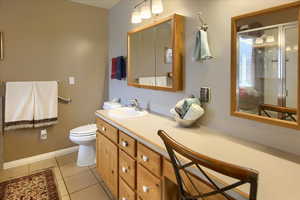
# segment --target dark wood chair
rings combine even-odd
[[[295,122],[297,121],[295,115],[297,115],[297,109],[285,107],[278,106],[274,105],[266,104],[260,104],[258,108],[258,112],[261,117],[264,113],[267,117],[272,118],[272,116],[267,112],[269,111],[276,112],[280,115],[279,116],[278,118],[282,120],[290,120]]]
[[[212,196],[217,195],[223,195],[226,199],[230,200],[234,199],[228,194],[229,191],[238,187],[245,184],[250,184],[249,200],[256,200],[257,196],[257,191],[258,173],[257,171],[245,168],[218,160],[209,157],[193,151],[190,149],[178,143],[163,131],[159,129],[158,133],[165,145],[171,160],[175,174],[179,190],[180,200],[194,200],[201,199]],[[193,182],[189,168],[195,166],[195,170],[199,171],[207,179],[206,182],[212,187],[213,191],[208,192],[204,193],[200,191]],[[236,179],[237,181],[236,183],[220,188],[210,175],[203,170],[203,167],[214,171],[226,176]],[[197,193],[193,195],[186,191],[185,176],[189,180]],[[178,159],[177,154],[189,161],[184,163]]]

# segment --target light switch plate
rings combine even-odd
[[[75,85],[75,77],[69,77],[69,84],[71,85]]]

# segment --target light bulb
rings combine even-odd
[[[298,51],[298,45],[295,45],[293,48],[293,50]]]
[[[132,18],[131,21],[133,24],[137,24],[142,22],[141,16],[139,11],[136,9],[135,9],[132,14]]]
[[[266,41],[267,43],[271,43],[275,41],[275,40],[274,36],[267,36]]]
[[[262,38],[258,38],[255,40],[255,44],[263,44],[264,40]]]
[[[151,18],[151,14],[150,1],[148,2],[147,0],[142,7],[141,10],[141,18],[143,19],[147,19]]]
[[[289,46],[287,46],[286,49],[287,52],[291,51],[291,47]]]
[[[152,13],[155,14],[159,14],[163,12],[163,5],[162,0],[152,0]]]

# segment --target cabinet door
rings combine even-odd
[[[101,160],[99,160],[100,164],[100,170],[103,175],[103,177],[104,181],[112,193],[114,197],[118,197],[118,147],[108,139],[105,136],[101,135],[100,138],[101,136],[100,142],[102,139],[102,141],[100,149],[104,150],[100,150],[101,158]]]
[[[102,161],[103,159],[103,154],[104,156],[103,152],[104,148],[103,147],[103,137],[100,132],[97,132],[96,139],[96,163],[97,171],[103,180],[105,179],[104,167],[103,166],[104,162]]]

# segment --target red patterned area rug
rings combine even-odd
[[[32,175],[26,176],[19,178],[0,183],[0,200],[59,200],[57,189],[54,176],[52,170],[47,170]]]

